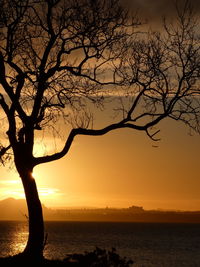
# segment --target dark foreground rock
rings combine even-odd
[[[119,256],[114,248],[112,250],[108,251],[103,249],[97,248],[94,251],[90,252],[86,252],[83,254],[73,254],[67,255],[66,259],[60,260],[51,260],[43,258],[44,259],[36,260],[30,259],[26,257],[25,257],[21,254],[14,256],[2,258],[0,258],[0,266],[4,267],[11,266],[28,266],[26,267],[33,266],[39,267],[42,266],[54,266],[77,267],[131,267],[133,263],[133,261]]]

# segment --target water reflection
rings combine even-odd
[[[5,223],[5,221],[0,221],[0,248],[1,246],[0,256],[3,257],[10,255],[14,255],[18,253],[22,252],[26,244],[28,233],[28,227],[27,222],[21,222],[9,221]]]
[[[48,235],[47,245],[44,252],[45,257],[50,258],[64,258],[69,253],[81,253],[85,251],[92,251],[96,246],[108,249],[115,247],[120,255],[132,258],[135,262],[134,267],[146,266],[151,267],[160,266],[164,267],[191,266],[200,266],[200,224],[184,224],[128,223],[101,223],[96,222],[92,223],[86,222],[45,222],[45,228]],[[5,222],[0,221],[0,257],[16,254],[20,252],[24,249],[28,235],[28,222]]]

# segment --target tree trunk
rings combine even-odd
[[[38,194],[36,183],[33,177],[32,176],[31,171],[26,171],[26,172],[20,174],[24,188],[26,199],[28,209],[29,231],[28,241],[24,251],[23,254],[28,257],[35,259],[38,259],[43,257],[44,242],[44,225],[43,218],[42,207]]]

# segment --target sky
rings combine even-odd
[[[147,137],[144,133],[131,130],[117,130],[101,137],[89,137],[77,136],[68,154],[61,160],[35,167],[33,176],[36,180],[41,200],[48,207],[128,207],[134,205],[142,206],[146,209],[200,210],[200,170],[199,166],[200,136],[195,133],[191,136],[187,128],[180,123],[173,122],[168,119],[159,124],[161,141],[155,143]],[[9,197],[20,198],[24,197],[22,185],[17,173],[12,166],[0,167],[0,200]],[[127,4],[131,5],[131,7],[137,6],[152,21],[157,22],[160,13],[164,10],[169,14],[173,14],[169,1],[165,0],[156,0],[152,1],[146,0],[127,0]],[[54,140],[49,138],[48,143],[52,146]],[[38,143],[36,148],[40,149]],[[104,119],[102,115],[101,120]]]
[[[61,160],[39,166],[34,171],[34,176],[36,180],[42,202],[49,207],[128,207],[134,205],[142,206],[146,209],[152,209],[156,208],[165,209],[188,210],[200,210],[200,173],[199,164],[200,136],[196,135],[190,136],[185,126],[168,121],[162,122],[160,135],[161,141],[157,144],[150,140],[144,133],[127,130],[118,130],[101,137],[77,137],[68,155]],[[23,198],[23,191],[21,182],[16,172],[1,167],[0,195],[2,199],[8,197]]]
[[[123,3],[128,6],[132,8],[133,10],[138,9],[139,13],[145,15],[145,17],[153,20],[160,19],[160,16],[165,15],[170,16],[168,15],[174,16],[175,12],[174,6],[177,1],[178,6],[181,6],[185,4],[186,0],[151,0],[153,1],[146,0],[123,0]],[[195,12],[200,12],[200,2],[195,0],[190,0],[191,5],[195,8]]]

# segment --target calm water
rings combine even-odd
[[[135,262],[133,266],[138,267],[200,267],[200,224],[174,224],[122,223],[68,222],[46,222],[46,230],[48,233],[48,240],[44,255],[49,258],[64,258],[67,253],[90,251],[97,246],[101,248],[110,248],[115,247],[120,255],[130,258]],[[0,256],[12,255],[23,250],[27,237],[27,222],[4,222],[0,221]]]

